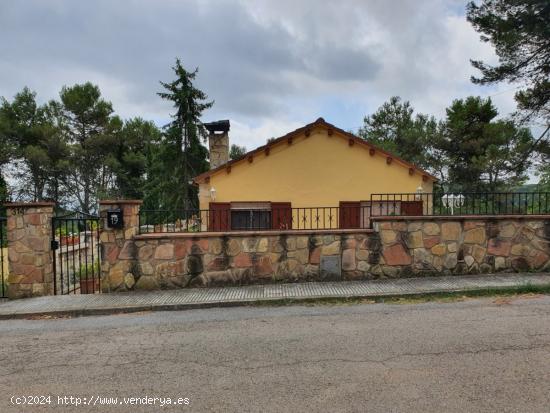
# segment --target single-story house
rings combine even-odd
[[[205,125],[209,132],[209,141],[211,169],[195,177],[194,182],[199,188],[200,209],[206,211],[207,230],[218,231],[256,229],[261,230],[274,229],[359,228],[368,227],[371,208],[384,209],[386,213],[406,215],[422,215],[422,202],[411,198],[397,203],[379,202],[376,206],[371,204],[371,194],[432,192],[435,177],[414,165],[374,145],[319,118],[315,121],[249,152],[237,159],[229,160],[229,120],[214,122]]]

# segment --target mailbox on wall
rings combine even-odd
[[[122,209],[115,209],[111,210],[107,210],[107,227],[112,228],[118,229],[123,228],[124,223],[123,220],[123,214],[121,210]]]

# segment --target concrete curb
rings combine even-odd
[[[269,304],[275,305],[279,303],[292,304],[297,304],[323,300],[370,299],[394,299],[408,297],[468,293],[497,293],[504,290],[509,291],[521,291],[527,287],[550,288],[550,283],[524,283],[512,286],[468,287],[440,290],[441,289],[427,289],[420,291],[412,291],[397,293],[382,293],[339,295],[333,294],[298,297],[287,297],[257,298],[233,300],[224,300],[199,303],[185,303],[138,305],[72,309],[62,310],[5,313],[0,315],[0,320],[6,320],[50,317],[54,318],[127,314],[140,312],[179,311],[196,309],[223,308]]]

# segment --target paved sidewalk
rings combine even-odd
[[[21,318],[40,315],[67,316],[94,315],[145,311],[160,311],[243,305],[260,302],[283,300],[308,300],[322,298],[369,298],[406,296],[435,293],[462,292],[491,289],[500,289],[527,286],[550,286],[550,273],[538,274],[508,274],[473,276],[430,277],[402,279],[391,279],[364,281],[299,283],[258,285],[220,288],[198,288],[177,290],[83,295],[49,296],[0,302],[0,319]]]

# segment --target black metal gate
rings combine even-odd
[[[8,274],[7,251],[7,217],[0,217],[0,298],[7,297],[7,282]]]
[[[67,215],[52,217],[52,240],[54,283],[55,294],[92,294],[101,292],[100,277],[100,247],[99,232],[100,221],[99,217],[81,212],[74,212]]]

